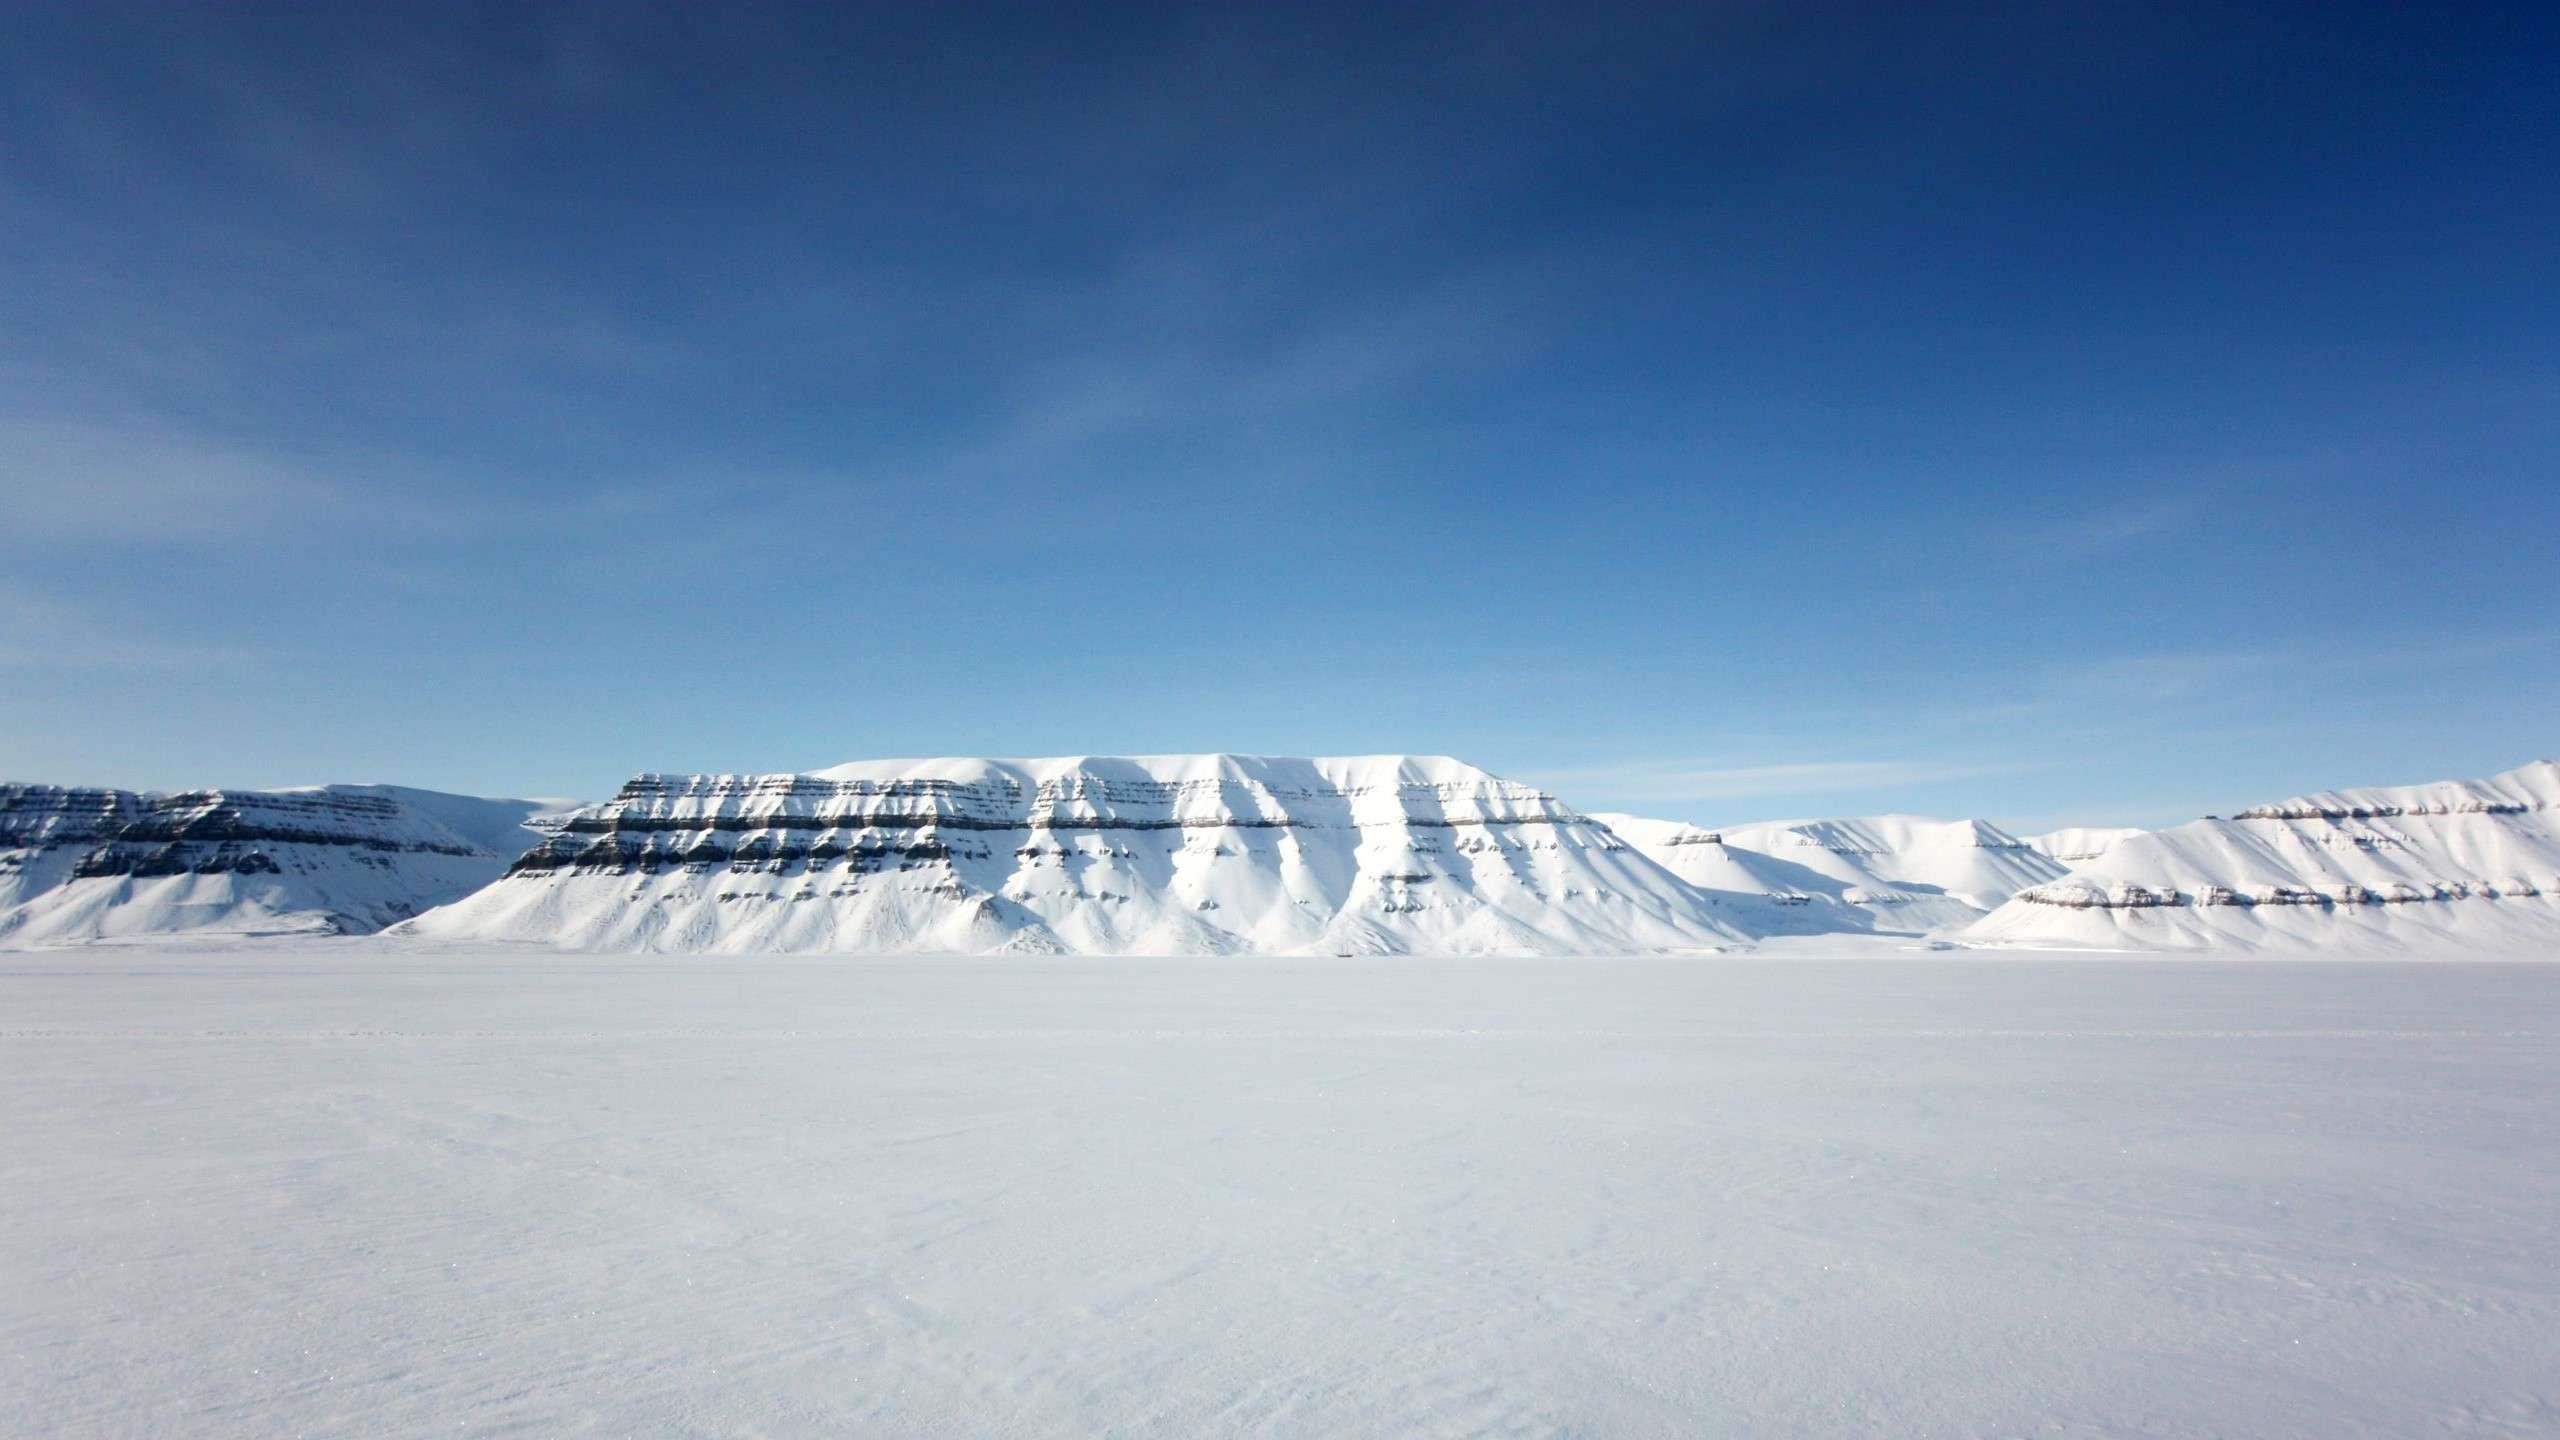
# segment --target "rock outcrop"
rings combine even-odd
[[[144,811],[144,797],[131,791],[35,784],[0,783],[0,917],[28,898],[59,885],[91,850],[109,840]]]
[[[21,947],[176,933],[368,933],[468,893],[500,875],[513,852],[539,837],[524,822],[555,805],[532,801],[491,800],[390,786],[331,786],[281,790],[213,790],[167,793],[12,784],[0,787],[0,946]]]

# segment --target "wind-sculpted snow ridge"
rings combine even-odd
[[[0,946],[25,947],[176,933],[367,933],[468,893],[502,874],[508,855],[535,834],[524,823],[552,802],[492,800],[390,786],[331,786],[269,791],[228,790],[158,793],[32,785],[0,785]]]
[[[407,936],[532,942],[597,950],[1156,953],[1618,953],[1704,950],[1745,939],[1715,904],[1552,796],[1443,757],[1284,758],[1214,755],[998,760],[967,758],[863,762],[803,775],[638,775],[610,802],[573,813],[488,889],[401,927]]]
[[[2542,761],[2488,779],[2322,793],[2134,836],[2058,881],[2024,890],[1966,934],[1986,942],[2178,949],[2241,949],[2351,946],[2410,949],[2445,945],[2550,950],[2560,946],[2560,763]]]
[[[2028,837],[2024,841],[2029,847],[2067,866],[2082,864],[2098,858],[2116,845],[2146,832],[2138,827],[2068,827]]]
[[[1901,815],[1767,823],[1713,829],[1611,814],[1605,822],[1674,874],[1711,892],[1741,892],[1780,908],[1780,918],[1755,932],[1765,934],[1834,931],[1871,931],[1918,934],[1971,924],[2021,888],[2058,878],[2066,867],[1998,828],[1980,820],[1941,821]]]

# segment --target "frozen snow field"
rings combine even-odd
[[[438,952],[364,940],[243,949],[110,948],[0,956],[0,1431],[25,1437],[369,1435],[906,1436],[2404,1436],[2560,1434],[2560,965],[1965,959],[1448,960],[616,957]]]

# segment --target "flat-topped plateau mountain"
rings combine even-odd
[[[162,793],[26,784],[0,786],[0,948],[207,935],[366,934],[586,950],[1136,954],[1684,954],[1744,948],[1764,938],[1839,935],[1996,947],[2194,950],[2484,948],[2512,951],[2560,946],[2560,764],[2544,761],[2482,780],[2325,792],[2155,831],[2075,827],[2022,839],[1985,820],[1886,815],[1713,826],[1573,809],[1552,795],[1443,756],[1312,757],[1200,755],[864,761],[806,773],[637,775],[604,804],[487,799],[385,785]]]
[[[635,776],[613,800],[563,816],[558,830],[477,895],[402,927],[406,935],[606,949],[1135,953],[1638,953],[1731,947],[1749,938],[1711,903],[1604,827],[1539,791],[1444,757],[1380,756],[1305,759],[1208,754],[1003,760],[967,758],[864,762],[806,774]]]

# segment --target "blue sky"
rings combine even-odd
[[[1968,9],[1774,7],[1166,10],[19,6],[0,31],[0,775],[152,786],[380,778],[468,791],[599,795],[637,769],[790,769],[867,756],[1205,750],[1452,753],[1600,807],[1711,821],[1884,810],[1984,814],[2014,825],[2163,822],[2311,788],[2482,773],[2560,750],[2560,44],[2550,8],[2213,6]]]

